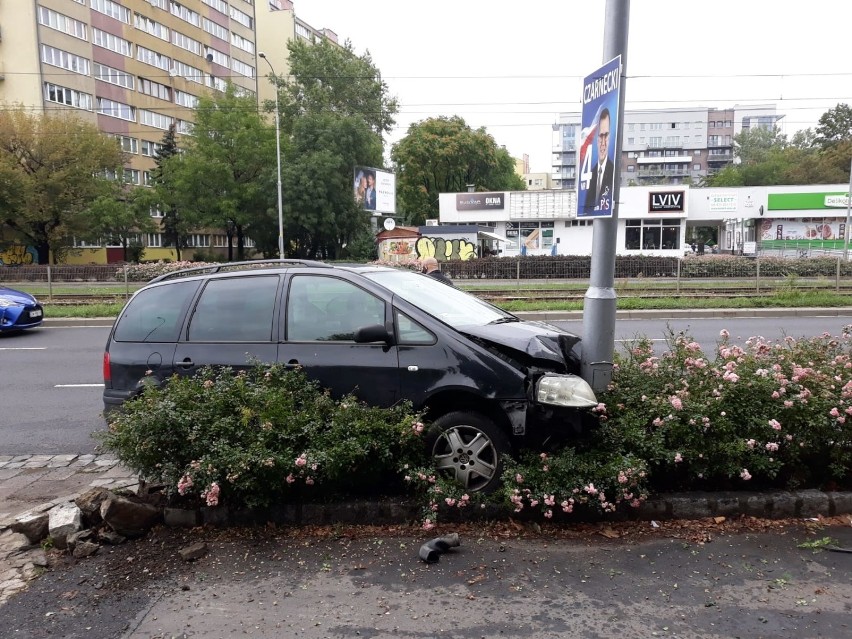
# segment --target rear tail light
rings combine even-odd
[[[103,377],[104,383],[106,388],[111,388],[111,374],[110,359],[109,352],[105,351],[103,358]]]

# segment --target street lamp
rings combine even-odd
[[[283,209],[282,192],[281,156],[280,143],[280,121],[278,88],[276,76],[277,75],[271,63],[263,52],[258,52],[259,57],[265,60],[271,70],[275,84],[275,117],[276,139],[277,177],[277,190],[278,224],[279,229],[278,242],[279,259],[284,259]]]

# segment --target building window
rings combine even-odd
[[[43,44],[41,48],[42,54],[42,62],[50,65],[55,66],[83,75],[90,75],[90,61],[86,58]]]
[[[138,45],[136,59],[141,62],[154,66],[165,71],[169,71],[171,67],[171,58],[157,52]]]
[[[195,108],[198,103],[198,97],[192,94],[178,90],[175,90],[175,103],[181,106],[191,108]]]
[[[142,184],[145,186],[152,186],[154,182],[153,173],[150,171],[142,171]]]
[[[229,9],[229,14],[232,20],[237,22],[250,29],[253,27],[253,21],[252,17],[245,13],[232,6]]]
[[[50,83],[44,83],[44,97],[46,101],[67,105],[86,110],[92,110],[92,95]]]
[[[163,218],[164,216],[163,212],[158,208],[156,207],[152,207],[149,211],[151,217],[156,218]]]
[[[177,31],[173,30],[172,33],[172,43],[176,46],[189,51],[197,55],[201,55],[202,47],[202,43]]]
[[[628,165],[627,168],[627,172],[635,172],[635,165]]]
[[[140,14],[136,13],[134,16],[134,24],[135,28],[146,32],[168,42],[170,39],[170,29],[163,25]]]
[[[206,81],[206,86],[210,87],[222,92],[225,92],[227,88],[227,83],[226,81],[211,74],[207,76]]]
[[[174,121],[171,117],[151,111],[143,109],[139,109],[139,123],[167,131]]]
[[[187,238],[187,246],[191,248],[204,248],[210,246],[210,236],[203,234],[190,234]]]
[[[141,145],[141,155],[148,157],[155,157],[161,150],[163,146],[161,143],[151,141],[143,139]]]
[[[174,75],[181,76],[188,80],[199,84],[203,84],[204,78],[203,72],[199,69],[185,63],[175,60],[173,69]]]
[[[148,247],[157,248],[162,247],[162,233],[147,233],[146,236],[146,246]]]
[[[304,38],[310,40],[311,36],[310,32],[304,25],[297,23],[295,26],[296,35]]]
[[[136,169],[125,168],[123,172],[123,178],[124,182],[128,184],[139,185],[141,177],[141,172]]]
[[[170,10],[171,14],[197,27],[201,25],[201,19],[199,14],[178,3],[173,0],[170,1]]]
[[[136,138],[119,135],[112,135],[112,137],[118,141],[119,145],[123,152],[127,153],[138,154],[138,141]]]
[[[230,67],[230,60],[229,56],[214,48],[205,45],[204,50],[204,56],[213,62],[225,67]]]
[[[84,23],[64,15],[43,7],[39,7],[38,12],[39,22],[43,25],[83,40],[87,40],[87,27]]]
[[[132,57],[132,43],[122,38],[96,28],[92,28],[92,43],[97,46],[116,52],[128,57]]]
[[[635,140],[635,138],[633,137],[628,137],[627,140],[628,145],[633,145]]]
[[[693,171],[700,171],[701,169],[701,165],[699,164],[693,164]]]
[[[217,248],[223,248],[228,246],[227,240],[227,236],[223,234],[213,234],[213,246]]]
[[[255,69],[254,67],[236,59],[232,59],[232,70],[240,74],[250,78],[255,78]]]
[[[95,79],[127,88],[133,90],[135,82],[133,76],[124,72],[98,63],[94,63],[94,75]]]
[[[112,0],[90,0],[90,7],[94,10],[108,16],[127,24],[130,24],[130,20],[131,14],[130,10],[117,3]]]
[[[680,246],[680,220],[671,220],[651,219],[645,220],[627,219],[625,223],[625,250],[678,250]]]
[[[225,27],[205,17],[202,22],[202,26],[203,30],[220,39],[226,42],[229,40],[229,30]]]
[[[97,112],[101,114],[129,121],[136,121],[135,110],[132,106],[104,98],[97,97]]]
[[[138,80],[139,84],[139,88],[138,89],[140,93],[168,101],[171,101],[171,88],[165,85],[140,77]]]
[[[255,50],[255,46],[253,42],[243,37],[238,34],[231,32],[231,44],[236,47],[240,49],[249,53],[254,54]]]
[[[228,12],[228,4],[223,0],[202,0],[203,3],[213,8],[226,16]]]

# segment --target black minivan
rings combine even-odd
[[[161,384],[173,375],[192,375],[202,366],[217,365],[240,369],[261,362],[300,368],[337,396],[353,393],[368,404],[387,407],[405,398],[425,413],[430,423],[427,440],[437,465],[471,491],[493,489],[500,480],[502,454],[511,453],[514,444],[540,442],[552,437],[563,439],[579,433],[597,402],[593,389],[580,376],[580,338],[548,323],[522,320],[459,289],[414,271],[376,266],[336,266],[314,261],[273,260],[222,264],[178,271],[156,278],[130,298],[111,329],[104,356],[104,406],[107,413],[141,392],[153,380]]]

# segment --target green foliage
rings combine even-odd
[[[424,224],[426,218],[438,218],[438,193],[465,192],[468,184],[474,184],[479,191],[504,190],[525,190],[524,181],[515,173],[514,162],[508,152],[497,144],[493,137],[483,128],[471,129],[460,116],[446,117],[442,116],[424,120],[410,126],[406,136],[393,146],[391,156],[397,172],[397,197],[398,205],[407,222],[415,225]]]
[[[116,182],[110,185],[109,192],[96,198],[88,207],[87,214],[89,225],[86,233],[81,233],[80,237],[96,242],[105,240],[110,244],[117,244],[123,247],[124,261],[139,261],[145,248],[135,239],[138,235],[155,231],[155,225],[150,214],[150,195],[147,188],[139,187],[130,187]]]
[[[603,397],[606,407],[601,416],[599,449],[635,456],[648,462],[653,490],[708,487],[795,487],[848,479],[852,463],[852,428],[846,419],[852,412],[852,385],[848,372],[852,365],[849,328],[839,337],[824,336],[798,340],[790,338],[773,343],[759,337],[749,338],[744,348],[730,343],[723,329],[716,356],[707,357],[696,343],[684,334],[670,334],[669,350],[658,358],[647,340],[639,339],[617,361],[617,371],[610,389]]]
[[[72,116],[47,116],[31,114],[23,108],[11,108],[0,111],[0,225],[14,230],[38,251],[38,263],[47,264],[50,252],[56,257],[73,246],[73,236],[86,233],[89,229],[85,213],[92,202],[107,192],[112,184],[102,176],[107,172],[117,173],[124,162],[124,156],[115,141],[99,131],[96,126]]]
[[[350,396],[337,401],[316,387],[301,371],[289,371],[280,366],[258,366],[236,373],[227,368],[206,368],[195,377],[174,377],[162,388],[152,385],[138,398],[129,402],[121,413],[111,416],[108,430],[98,434],[105,448],[117,454],[123,463],[147,479],[165,482],[171,497],[200,500],[208,505],[227,504],[233,507],[263,507],[282,502],[309,501],[399,488],[399,464],[423,464],[425,451],[415,425],[418,419],[405,404],[389,409],[368,408]]]
[[[847,142],[852,141],[852,107],[844,103],[840,103],[835,107],[830,109],[820,117],[815,133],[816,133],[815,142],[824,148],[834,145],[840,142]]]

